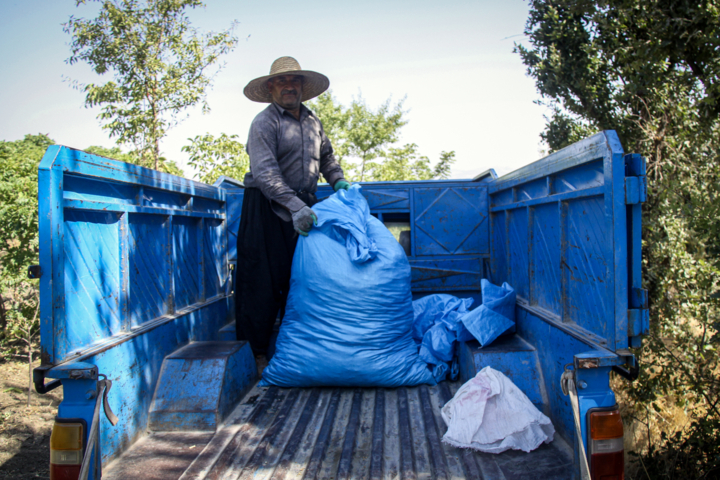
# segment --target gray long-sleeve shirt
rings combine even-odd
[[[273,211],[284,220],[291,221],[291,212],[299,211],[306,204],[295,195],[301,191],[315,193],[320,172],[331,186],[343,178],[343,171],[333,154],[331,143],[325,134],[321,123],[314,113],[301,104],[299,121],[291,113],[272,102],[268,107],[257,115],[252,123],[246,148],[250,158],[250,171],[246,174],[244,182],[246,187],[255,187],[260,189],[266,198],[272,201]]]

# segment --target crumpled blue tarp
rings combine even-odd
[[[500,287],[494,285],[485,279],[481,279],[482,304],[474,310],[461,318],[457,336],[458,341],[467,341],[475,338],[482,346],[486,346],[514,325],[515,315],[516,291],[506,282]]]
[[[417,346],[412,337],[413,309],[410,285],[411,271],[405,251],[383,224],[372,216],[358,185],[354,185],[347,191],[341,190],[312,208],[318,214],[318,224],[307,236],[299,239],[292,266],[291,282],[286,311],[276,344],[276,351],[262,377],[261,385],[277,385],[287,387],[322,386],[358,386],[393,387],[436,383],[430,369],[419,357]]]
[[[463,299],[447,294],[435,294],[423,297],[413,302],[414,318],[412,329],[413,338],[420,343],[428,329],[436,323],[441,321],[454,312],[467,312],[474,302],[472,298]]]
[[[514,325],[516,293],[506,282],[499,288],[485,279],[481,279],[482,300],[483,304],[471,311],[467,311],[474,301],[470,298],[462,299],[446,294],[429,295],[413,302],[415,317],[413,325],[413,338],[420,343],[419,357],[431,366],[436,382],[445,378],[456,351],[456,343],[476,339],[482,347],[488,345]]]

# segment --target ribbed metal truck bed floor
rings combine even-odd
[[[221,429],[208,441],[208,434],[178,433],[156,433],[144,438],[105,471],[104,479],[138,478],[176,479],[184,469],[181,479],[303,479],[493,479],[573,479],[573,453],[557,434],[555,441],[530,453],[509,451],[499,455],[481,454],[448,446],[441,441],[446,427],[440,415],[440,407],[453,396],[460,383],[443,382],[439,386],[391,389],[337,389],[327,388],[307,389],[253,388]],[[192,461],[187,457],[193,450],[200,453]]]

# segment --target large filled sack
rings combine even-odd
[[[275,353],[262,376],[261,385],[277,385],[285,387],[332,386],[396,387],[435,383],[432,373],[421,359],[411,333],[414,315],[410,285],[411,269],[404,250],[383,224],[372,216],[358,185],[354,185],[347,191],[341,190],[312,208],[318,215],[318,223],[307,236],[299,239],[293,260],[291,281],[285,316],[277,340]]]

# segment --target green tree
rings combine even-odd
[[[20,357],[28,359],[29,380],[31,376],[33,349],[39,330],[38,316],[39,303],[37,282],[27,280],[27,266],[38,263],[39,240],[38,235],[38,164],[48,146],[55,143],[45,135],[28,135],[22,140],[12,142],[0,141],[0,358]],[[28,395],[28,405],[30,401],[30,389]]]
[[[343,167],[346,178],[353,181],[425,180],[435,178],[448,178],[451,167],[455,160],[455,152],[442,152],[440,160],[435,167],[431,167],[429,159],[418,153],[416,144],[407,144],[400,147],[396,146],[400,136],[400,129],[407,124],[401,101],[393,106],[389,99],[375,110],[367,106],[361,96],[353,100],[348,108],[340,104],[333,98],[331,91],[306,104],[321,120],[326,134],[331,141],[337,158]]]
[[[532,47],[515,46],[545,103],[554,109],[543,135],[551,150],[557,150],[597,130],[616,129],[627,151],[641,152],[648,159],[649,197],[644,209],[644,282],[650,294],[651,335],[637,353],[643,366],[639,380],[623,388],[632,410],[661,431],[661,445],[649,444],[643,459],[642,474],[654,478],[709,478],[720,469],[720,378],[718,351],[720,344],[720,170],[720,101],[720,59],[717,55],[720,35],[720,11],[716,2],[617,0],[610,1],[532,0],[526,32]],[[674,404],[688,409],[692,423],[677,434],[666,427],[665,409]]]
[[[102,111],[98,117],[120,145],[131,145],[140,164],[158,169],[160,165],[160,143],[167,131],[181,121],[181,113],[193,106],[200,104],[204,113],[209,110],[205,93],[210,86],[213,75],[208,70],[218,63],[220,57],[233,49],[237,42],[230,29],[222,32],[201,33],[191,26],[186,10],[204,6],[200,0],[103,0],[98,17],[90,20],[71,16],[63,29],[72,36],[70,65],[81,61],[88,63],[96,74],[101,75],[112,72],[113,79],[104,83],[75,85],[86,93],[85,107],[102,106]],[[86,0],[76,0],[77,5],[84,4]]]
[[[196,177],[203,182],[211,184],[223,175],[242,182],[249,168],[249,158],[245,150],[245,146],[236,140],[239,136],[222,133],[217,138],[210,134],[200,135],[190,139],[191,144],[182,147],[182,151],[189,154],[189,164],[197,170]]]

